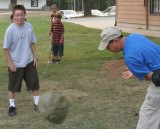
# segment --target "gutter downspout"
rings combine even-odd
[[[118,6],[117,7],[118,3],[118,0],[116,0],[116,11],[115,22],[114,26],[117,26],[117,22],[118,12],[118,8],[117,10]]]
[[[148,30],[148,0],[146,0],[146,30]]]

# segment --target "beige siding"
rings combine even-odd
[[[144,12],[143,11],[135,10],[136,11],[129,10],[125,11],[127,10],[118,10],[118,14],[121,15],[119,14],[132,15],[144,15]]]
[[[160,25],[160,14],[159,16],[151,15],[150,12],[150,7],[148,7],[148,22],[147,22],[146,9],[146,8],[144,4],[144,0],[117,0],[117,12],[116,17],[117,25],[120,26],[127,27],[136,28],[137,25],[137,28],[141,28],[146,29],[147,27],[147,23],[148,23],[148,28],[152,29],[157,27],[158,29]],[[149,2],[148,5],[150,2],[149,0]]]
[[[124,5],[125,6],[140,6],[144,5],[144,0],[117,0],[118,5],[120,6]]]
[[[151,15],[150,14],[149,19],[153,21],[158,21],[156,20],[160,21],[160,16],[157,16]]]
[[[144,25],[144,22],[146,21],[143,20],[131,19],[130,18],[129,22],[123,22],[129,20],[127,19],[122,18],[124,19],[119,19],[119,23],[124,23],[135,24],[139,24]]]
[[[155,25],[159,25],[160,27],[160,16],[149,15],[148,20],[149,18],[149,22],[152,26],[152,24]],[[155,22],[155,23],[154,24],[154,22]]]
[[[134,14],[130,15],[132,14],[122,14],[120,15],[120,19],[130,20],[128,21],[133,20],[144,20],[145,21],[146,16],[144,15],[140,15]]]
[[[117,22],[124,22],[132,24],[135,23],[141,24],[145,24],[146,19],[145,14],[144,0],[117,0]]]

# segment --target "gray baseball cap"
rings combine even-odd
[[[114,26],[115,27],[109,27],[102,31],[101,35],[100,33],[101,39],[101,41],[99,46],[98,49],[102,51],[103,50],[105,49],[110,41],[119,37],[120,35],[121,37],[122,32],[118,27]]]

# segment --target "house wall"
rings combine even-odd
[[[17,0],[17,4],[19,4],[24,5],[26,9],[42,9],[42,6],[43,8],[45,4],[46,6],[46,0],[38,0],[38,7],[31,7],[31,0]]]
[[[116,16],[117,26],[126,27],[142,29],[156,30],[160,31],[160,16],[152,15],[150,13],[150,5],[148,7],[148,18],[146,15],[146,8],[144,4],[144,0],[117,0],[117,11]],[[150,1],[148,2],[150,3]]]
[[[0,9],[8,9],[10,4],[10,0],[1,0],[0,3]]]
[[[150,14],[150,10],[148,10],[148,24],[150,25],[148,27],[149,30],[157,30],[157,31],[160,31],[160,15],[154,15],[154,14]],[[149,7],[150,7],[150,4],[149,4]],[[149,2],[150,3],[150,1]],[[151,9],[149,8],[149,9]]]
[[[19,4],[24,5],[26,9],[42,9],[42,6],[43,8],[46,4],[46,0],[38,0],[38,7],[31,7],[31,0],[17,0],[17,4]],[[10,9],[10,0],[0,0],[0,9]]]
[[[117,25],[120,26],[128,27],[137,28],[145,29],[146,27],[146,9],[144,5],[144,0],[117,0],[117,14],[116,19],[117,21]]]

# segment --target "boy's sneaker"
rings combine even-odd
[[[52,63],[56,63],[57,61],[58,60],[52,59]]]
[[[38,105],[35,105],[34,103],[34,110],[37,111],[38,109]]]
[[[13,116],[16,115],[16,107],[11,106],[10,108],[9,106],[9,110],[8,114],[9,116]]]
[[[61,60],[57,60],[58,65],[60,62],[61,64]]]

